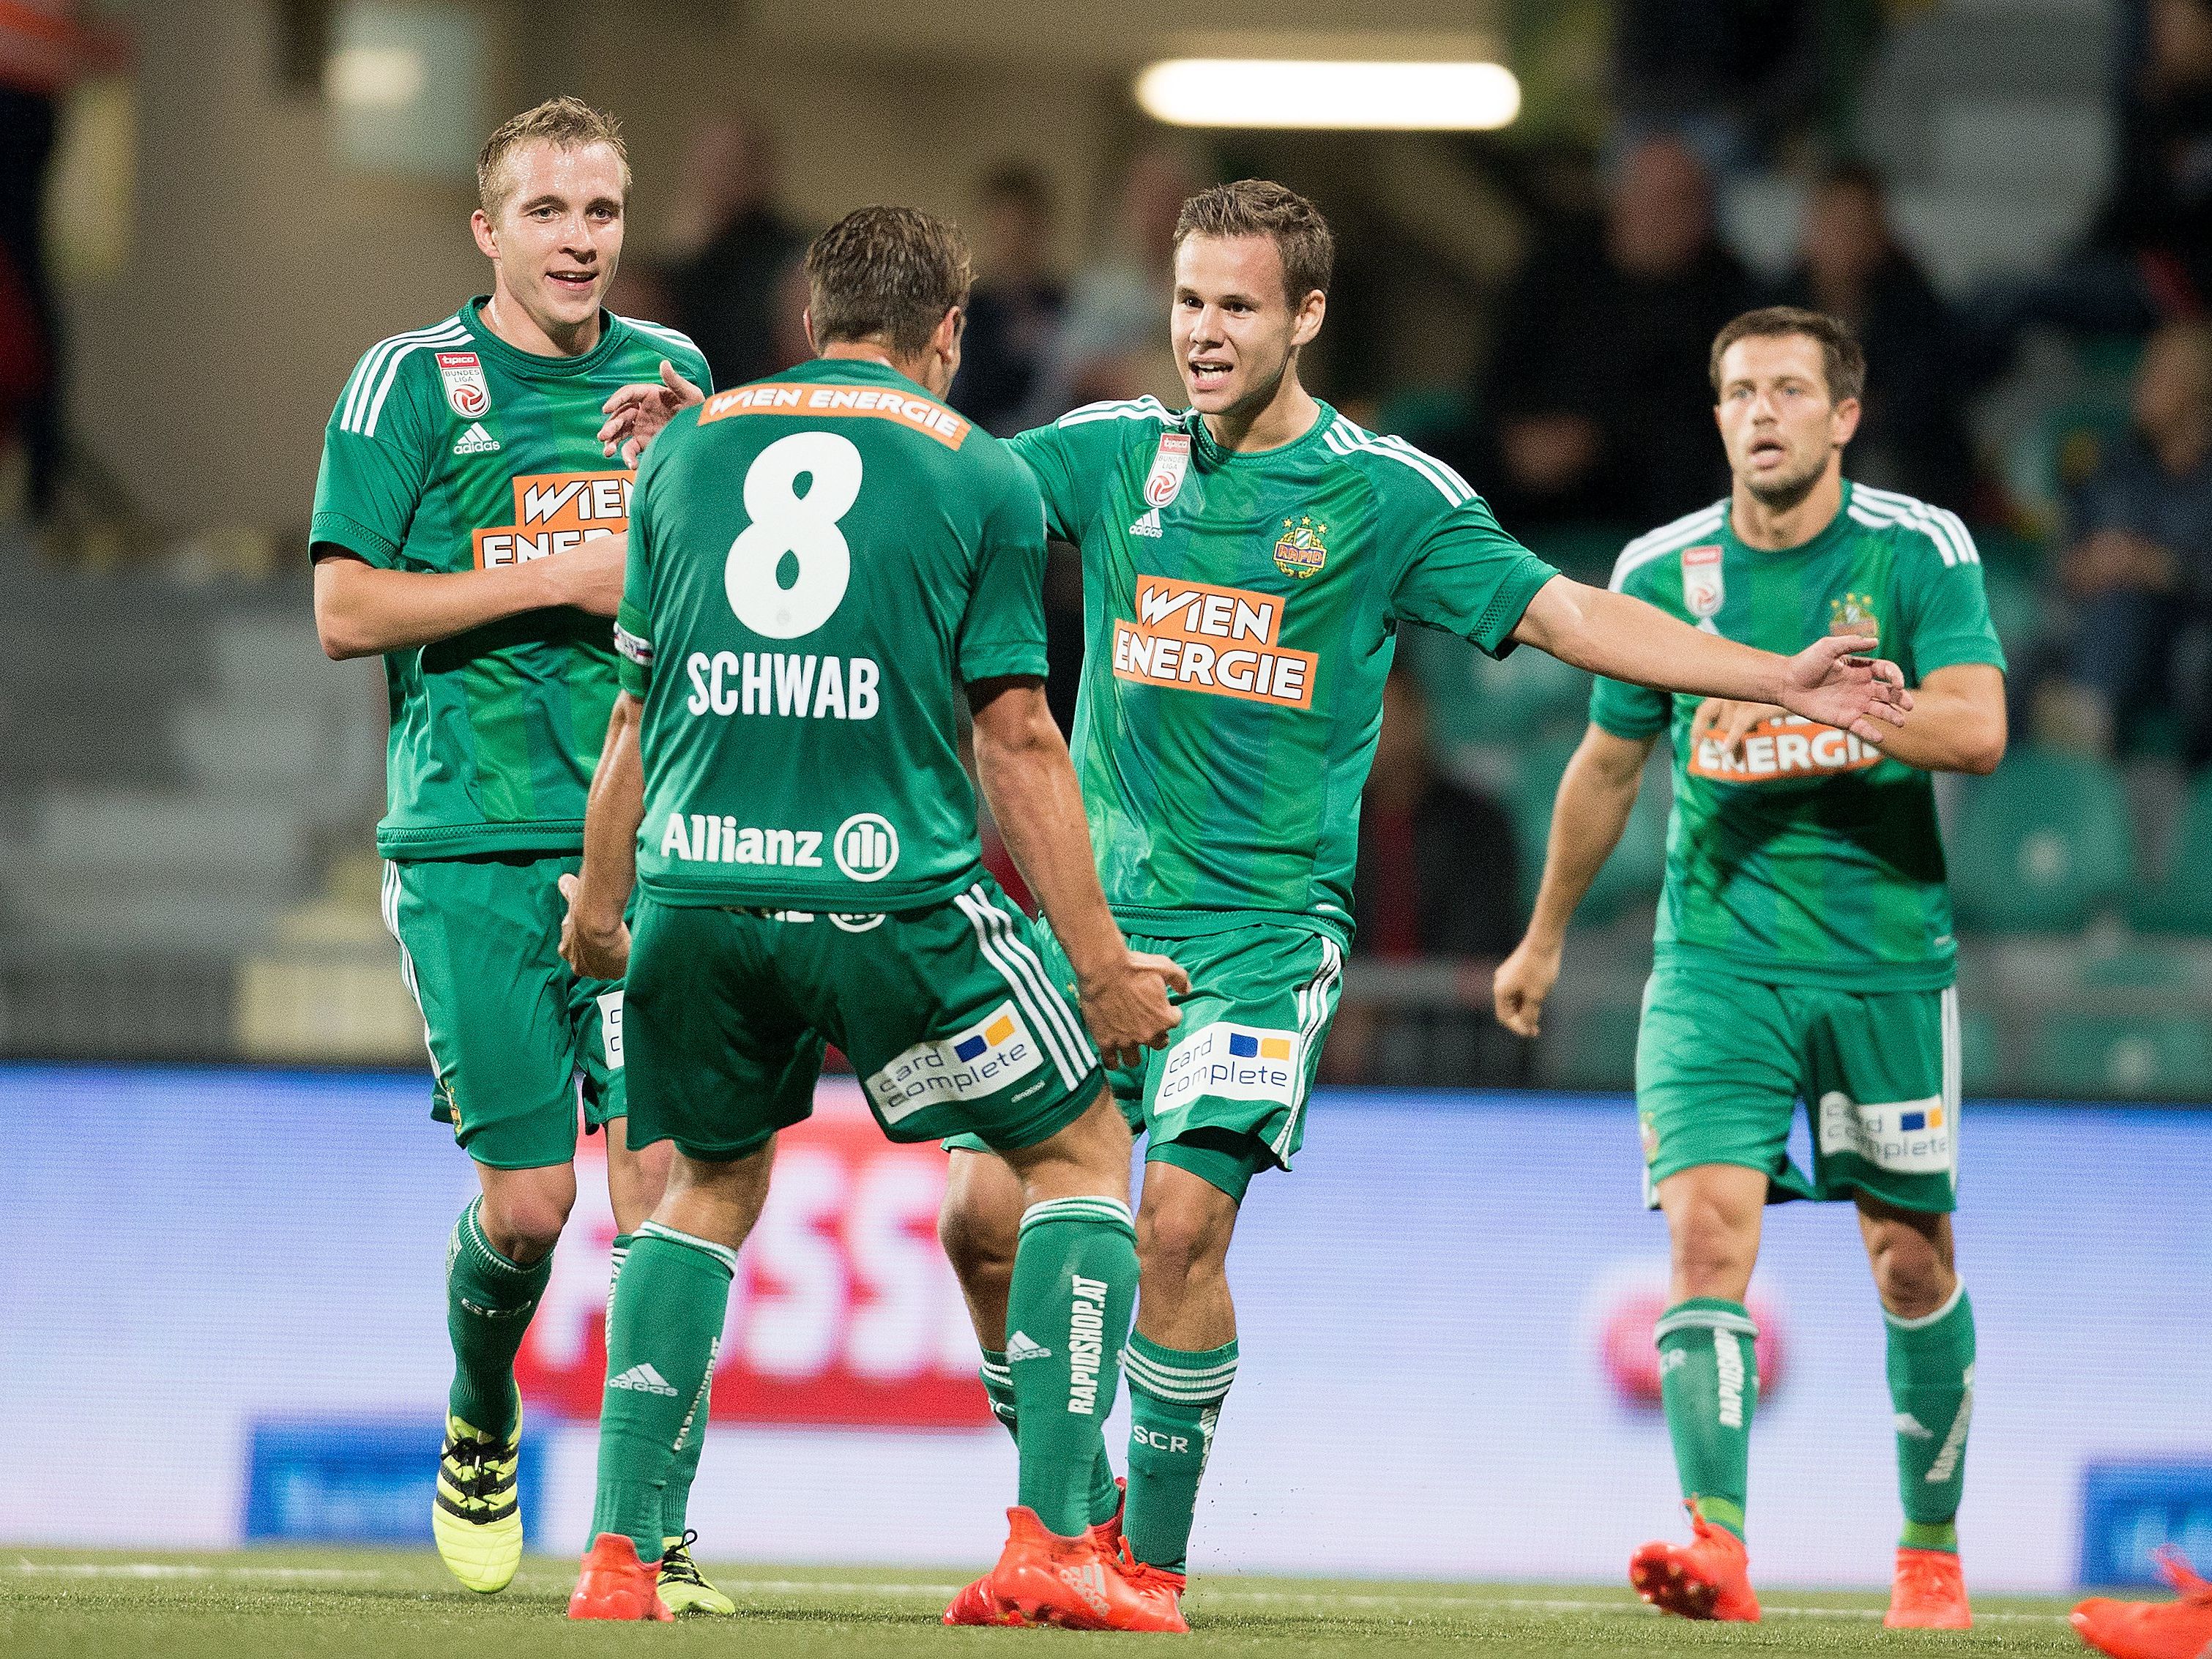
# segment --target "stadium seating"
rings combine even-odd
[[[2030,746],[2014,750],[1997,772],[1970,789],[1950,850],[1949,866],[1960,925],[2000,932],[2056,932],[2078,929],[2125,894],[2132,874],[2132,839],[2123,781],[2116,769],[2103,763]]]
[[[1621,840],[1576,913],[1578,925],[1601,925],[1619,915],[1629,904],[1656,899],[1663,877],[1668,815],[1671,797],[1664,775],[1656,765],[1648,770]],[[1523,908],[1531,904],[1541,874],[1553,808],[1559,780],[1577,744],[1576,739],[1565,739],[1529,747],[1522,755],[1507,801],[1521,857]]]
[[[2207,1077],[2212,1075],[2212,1031],[2197,1012],[2177,1010],[2112,1015],[2081,1011],[2061,1012],[2039,1023],[2031,1042],[2027,1079],[2031,1093],[2054,1097],[2199,1097]]]
[[[2199,777],[2189,796],[2175,834],[2165,877],[2160,881],[2137,883],[2129,912],[2131,924],[2139,930],[2154,934],[2212,934],[2212,771]]]

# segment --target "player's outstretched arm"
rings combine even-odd
[[[316,545],[313,600],[318,636],[328,657],[339,660],[413,648],[459,635],[508,617],[544,608],[571,606],[608,617],[616,614],[623,582],[627,535],[592,538],[569,550],[512,566],[451,573],[403,571],[374,567],[335,543]]]
[[[643,702],[628,691],[617,694],[607,734],[588,793],[582,866],[579,875],[561,877],[558,886],[570,904],[562,928],[561,954],[579,974],[589,978],[619,979],[626,971],[630,940],[625,915],[635,874],[635,838],[644,814],[642,772],[638,732]]]
[[[1161,1048],[1182,1017],[1168,995],[1188,992],[1188,975],[1167,957],[1130,951],[1106,904],[1094,864],[1077,779],[1038,679],[1019,677],[970,684],[977,775],[1000,833],[1077,974],[1083,1013],[1098,1049],[1109,1065],[1134,1065],[1145,1048]]]
[[[1900,729],[1886,736],[1881,747],[1889,757],[1923,769],[1985,775],[1995,770],[2007,750],[2008,730],[2003,671],[1986,663],[1960,663],[1929,672],[1913,692],[1913,704]]]
[[[1540,588],[1514,631],[1514,639],[1607,678],[1674,691],[1775,705],[1880,745],[1902,721],[1913,703],[1897,665],[1863,655],[1878,644],[1872,637],[1834,636],[1817,641],[1794,657],[1784,658],[1695,629],[1632,597],[1555,577]]]
[[[1559,784],[1550,826],[1542,878],[1527,933],[1493,976],[1496,1017],[1509,1029],[1527,1038],[1538,1035],[1542,1008],[1559,974],[1568,921],[1622,835],[1636,798],[1642,770],[1655,739],[1623,738],[1592,724],[1570,762]]]
[[[606,419],[599,434],[604,455],[612,459],[618,452],[624,465],[635,469],[646,447],[680,410],[704,401],[705,391],[683,376],[668,360],[661,361],[659,382],[628,385],[611,394],[602,405]]]

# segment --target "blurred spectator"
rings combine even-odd
[[[1821,86],[1821,26],[1820,9],[1809,0],[1622,0],[1617,9],[1612,50],[1612,86],[1624,136],[1632,142],[1670,133],[1688,143],[1717,171],[1726,174],[1756,167],[1786,132],[1808,124],[1819,111]]]
[[[2212,0],[2140,0],[2127,17],[2138,52],[2119,88],[2114,185],[2081,246],[2047,271],[1997,279],[1977,294],[1966,309],[1972,331],[1972,371],[1980,385],[2008,371],[2022,331],[2039,325],[2082,333],[2138,333],[2154,326],[2160,319],[2202,315],[2212,304]]]
[[[127,38],[110,27],[86,18],[76,0],[25,0],[0,6],[0,440],[14,436],[22,442],[28,465],[27,505],[34,521],[46,518],[64,459],[61,404],[61,342],[49,280],[44,238],[46,195],[61,94],[81,78],[119,69],[127,58]]]
[[[769,374],[808,355],[789,356],[789,322],[780,322],[776,312],[790,268],[803,257],[805,239],[776,210],[777,159],[772,135],[757,113],[738,111],[710,121],[696,134],[684,168],[684,214],[670,240],[676,251],[659,275],[672,307],[671,322],[689,334],[709,362],[717,386],[729,387]]]
[[[1119,190],[1112,240],[1103,257],[1079,274],[1071,285],[1060,331],[1020,425],[1040,424],[1086,402],[1153,394],[1179,408],[1183,399],[1170,342],[1168,288],[1172,269],[1175,225],[1182,203],[1205,183],[1188,155],[1175,147],[1153,147],[1139,152],[1128,163]]]
[[[1863,165],[1846,164],[1831,169],[1814,188],[1808,202],[1798,265],[1782,283],[1775,300],[1838,316],[1850,325],[1866,349],[1869,369],[1862,421],[1850,448],[1851,476],[1877,487],[1897,489],[1955,510],[1966,507],[1972,481],[1972,454],[1965,422],[1966,396],[1958,324],[1915,259],[1898,243],[1889,219],[1881,175]]]
[[[1741,263],[1714,238],[1709,176],[1695,153],[1678,139],[1646,140],[1626,153],[1611,183],[1602,224],[1567,226],[1541,241],[1507,291],[1495,320],[1493,355],[1480,392],[1473,465],[1477,479],[1507,526],[1600,520],[1644,526],[1666,521],[1725,493],[1726,465],[1712,428],[1706,361],[1714,333],[1754,300],[1751,281]]]
[[[1462,1007],[1395,1008],[1347,993],[1323,1060],[1331,1080],[1385,1083],[1419,1080],[1470,1082],[1484,1074],[1485,1055],[1495,1048],[1480,959],[1502,957],[1517,935],[1516,864],[1510,823],[1504,810],[1439,772],[1430,750],[1427,705],[1415,675],[1401,667],[1389,676],[1374,764],[1362,799],[1354,902],[1356,956],[1401,962],[1443,959],[1457,972]]]
[[[1008,162],[994,168],[981,183],[977,281],[971,295],[963,344],[962,365],[950,398],[954,406],[986,429],[1003,437],[1019,428],[1021,414],[1034,394],[1042,361],[1053,343],[1066,297],[1065,286],[1049,272],[1053,208],[1044,176],[1024,162]]]
[[[2073,610],[2063,639],[2046,644],[2039,679],[2056,672],[2065,686],[2092,699],[2089,714],[2104,732],[2124,731],[2130,718],[2148,711],[2179,706],[2187,725],[2192,761],[2205,759],[2204,687],[2175,685],[2176,647],[2185,631],[2212,611],[2212,325],[2169,324],[2151,337],[2138,369],[2133,392],[2133,432],[2112,448],[2076,495],[2069,544],[2058,556],[2055,574]],[[2040,714],[2050,720],[2055,693],[2039,687]]]

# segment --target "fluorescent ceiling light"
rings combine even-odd
[[[413,103],[422,90],[427,73],[421,52],[407,47],[353,46],[333,53],[327,64],[326,91],[332,101],[352,109],[403,109]]]
[[[1205,58],[1180,58],[1155,63],[1139,74],[1134,94],[1146,112],[1164,122],[1187,126],[1373,130],[1492,130],[1511,124],[1520,110],[1520,85],[1510,71],[1498,64],[1474,62],[1388,62]]]

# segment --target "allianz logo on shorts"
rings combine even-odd
[[[815,869],[827,867],[822,852],[825,834],[818,830],[739,825],[732,817],[675,811],[669,814],[659,846],[662,856],[687,862],[769,866]],[[836,867],[853,882],[871,883],[888,876],[898,860],[900,847],[896,829],[878,813],[866,812],[851,815],[828,837]]]
[[[1301,1078],[1299,1034],[1293,1031],[1257,1028],[1217,1021],[1184,1037],[1170,1050],[1162,1069],[1162,1079],[1154,1100],[1155,1111],[1165,1110],[1203,1096],[1295,1105]]]
[[[979,1100],[994,1096],[1039,1068],[1043,1057],[1013,1003],[1008,1000],[970,1027],[947,1038],[917,1043],[866,1079],[864,1084],[885,1124],[894,1124],[931,1105]]]
[[[1849,1153],[1887,1171],[1907,1174],[1948,1174],[1954,1169],[1954,1124],[1940,1096],[1916,1101],[1882,1103],[1856,1103],[1838,1091],[1822,1095],[1819,1105],[1818,1137],[1823,1156]]]

